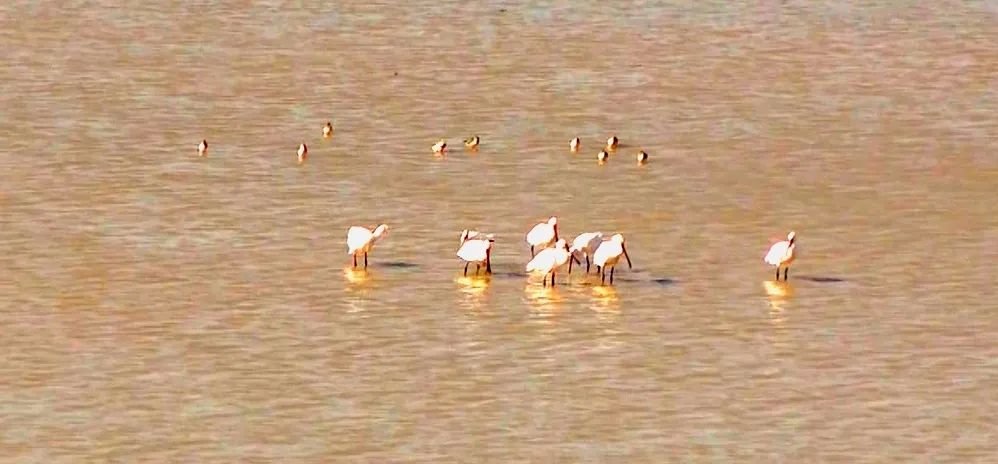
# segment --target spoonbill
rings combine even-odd
[[[301,143],[297,151],[297,155],[298,163],[300,164],[304,162],[307,156],[308,149],[305,143]]]
[[[618,146],[619,142],[618,136],[614,135],[607,139],[606,146],[606,148],[610,151],[616,150]]]
[[[578,152],[581,147],[581,141],[579,137],[574,137],[570,142],[570,148],[572,152]]]
[[[536,224],[526,235],[526,242],[530,245],[531,253],[531,257],[535,256],[535,247],[547,247],[558,240],[558,231],[557,218],[553,216],[546,221]]]
[[[373,248],[376,242],[388,233],[388,226],[385,224],[381,224],[372,231],[364,227],[356,226],[350,227],[347,232],[347,236],[348,254],[353,256],[353,265],[356,269],[358,265],[358,255],[363,252],[364,258],[364,268],[366,269],[368,265],[368,254]]]
[[[485,236],[485,239],[464,239],[456,255],[466,262],[464,270],[464,276],[467,276],[468,265],[472,263],[476,263],[476,270],[475,275],[478,275],[483,262],[486,267],[486,274],[492,274],[490,258],[491,250],[495,240],[493,236],[490,234]],[[463,233],[462,237],[466,236]]]
[[[207,143],[206,139],[204,139],[198,144],[197,149],[197,151],[198,155],[203,157],[207,155],[208,144]]]
[[[615,266],[619,261],[622,254],[627,260],[629,269],[633,267],[626,249],[624,238],[620,233],[613,235],[610,239],[602,242],[594,252],[593,261],[601,275],[601,283],[605,283],[606,273],[606,267],[610,267],[610,283],[612,286]]]
[[[796,235],[794,231],[790,231],[787,236],[787,240],[778,242],[772,245],[770,249],[764,258],[764,262],[776,267],[776,280],[779,282],[781,266],[784,270],[784,275],[783,280],[786,281],[790,264],[795,260]]]
[[[441,139],[431,147],[434,154],[440,155],[444,153],[446,149],[447,145],[446,140]]]
[[[464,144],[467,149],[473,150],[477,150],[480,143],[480,138],[477,134],[473,136],[464,140]]]
[[[585,256],[587,268],[586,272],[590,273],[590,258],[603,240],[603,234],[600,232],[588,232],[577,235],[568,251],[574,256],[580,254]],[[569,263],[568,273],[571,273],[573,263]]]
[[[546,248],[542,250],[526,265],[526,272],[543,273],[544,275],[543,287],[547,285],[547,277],[550,273],[552,288],[555,284],[555,276],[556,270],[569,262],[571,255],[568,250],[567,242],[563,239],[558,239],[553,248]]]
[[[603,164],[607,161],[609,157],[609,153],[605,150],[601,150],[597,155],[597,159],[599,164]]]
[[[637,155],[637,162],[639,165],[644,164],[648,161],[648,154],[644,151],[640,151]]]
[[[332,136],[333,132],[333,127],[331,123],[327,121],[325,125],[322,130],[322,134],[324,138],[328,138]]]

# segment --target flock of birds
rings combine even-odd
[[[609,270],[609,284],[613,284],[615,267],[623,257],[631,269],[632,264],[626,248],[624,236],[618,233],[606,238],[601,232],[587,232],[579,234],[570,246],[565,239],[559,237],[557,217],[552,216],[547,221],[538,223],[527,232],[525,238],[530,247],[531,259],[526,266],[526,272],[543,275],[542,286],[555,286],[555,276],[566,264],[571,275],[573,261],[581,266],[581,258],[585,259],[587,276],[591,271],[591,267],[595,266],[603,286],[607,283],[607,270]],[[479,274],[484,264],[486,274],[492,274],[491,255],[495,240],[493,235],[466,229],[461,232],[459,249],[455,255],[465,262],[463,275],[467,276],[469,265],[476,264],[475,276]],[[359,267],[359,257],[363,255],[363,268],[368,268],[368,256],[378,241],[387,236],[389,228],[386,224],[380,224],[372,230],[361,226],[351,226],[347,232],[347,247],[355,268]],[[764,258],[764,262],[776,268],[776,280],[780,281],[780,272],[783,271],[783,281],[787,280],[789,268],[796,257],[796,232],[790,231],[786,240],[773,244]],[[611,152],[616,151],[619,145],[618,137],[612,136],[607,139],[606,147],[598,152],[597,161],[602,164],[607,162]],[[476,135],[464,140],[465,149],[477,151],[482,139]],[[447,141],[442,139],[431,147],[433,155],[442,156],[447,149]],[[307,159],[308,146],[302,141],[296,153],[299,165]],[[196,148],[199,156],[207,156],[208,146],[207,140],[203,139]],[[581,148],[581,140],[576,136],[569,143],[570,150],[576,154]],[[322,133],[324,138],[331,138],[334,130],[330,121],[323,126]],[[638,151],[637,164],[644,164],[649,159],[646,151]]]

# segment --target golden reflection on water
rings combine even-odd
[[[787,282],[783,281],[779,281],[767,280],[762,283],[769,299],[770,309],[769,313],[771,321],[776,325],[782,327],[785,322],[784,312],[787,304],[793,296],[794,292],[793,286]]]
[[[369,282],[370,282],[370,274],[366,269],[362,269],[346,268],[344,271],[344,275],[348,282],[353,286],[361,286]]]
[[[606,322],[614,322],[619,319],[620,313],[620,307],[619,300],[616,288],[611,286],[591,286],[591,296],[592,302],[591,307],[597,314],[600,319]]]
[[[489,287],[492,279],[488,276],[476,276],[470,277],[466,276],[456,277],[455,282],[459,285],[459,289],[463,296],[462,302],[465,307],[470,310],[477,311],[481,309],[487,298],[486,291]]]
[[[536,311],[537,315],[547,318],[552,316],[560,310],[564,298],[556,287],[546,287],[528,283],[524,289],[527,302]]]

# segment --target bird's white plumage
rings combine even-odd
[[[600,232],[587,232],[578,235],[574,240],[569,250],[572,254],[587,256],[592,256],[595,251],[603,240],[603,234]]]
[[[298,162],[299,161],[300,162],[304,161],[307,155],[308,149],[305,143],[301,143],[297,151]]]
[[[539,273],[548,274],[567,264],[570,258],[570,254],[568,250],[567,243],[564,239],[559,239],[553,248],[546,248],[537,254],[526,266],[526,271]]]
[[[796,249],[795,236],[795,231],[788,234],[787,240],[778,242],[772,245],[770,249],[764,258],[766,263],[776,267],[787,266],[792,263],[796,256],[795,249]]]
[[[619,234],[615,234],[609,240],[605,240],[600,243],[593,254],[593,264],[600,267],[615,266],[625,252],[623,235]]]
[[[441,139],[431,147],[433,152],[439,154],[439,153],[443,153],[446,148],[447,145],[445,140]]]
[[[533,247],[547,247],[557,240],[557,217],[551,217],[548,221],[536,224],[526,235],[526,242]]]
[[[570,141],[570,149],[573,151],[578,151],[581,145],[581,141],[577,136]]]
[[[468,263],[478,264],[485,263],[488,258],[488,254],[493,242],[487,239],[470,239],[463,242],[463,243],[457,252],[457,256]]]
[[[608,149],[612,150],[616,149],[619,143],[619,139],[615,136],[612,136],[607,139],[607,141],[606,145]]]
[[[387,225],[381,224],[373,232],[365,227],[353,226],[348,229],[347,238],[348,254],[352,255],[361,252],[370,252],[376,241],[380,239],[387,231]]]
[[[202,140],[199,144],[197,148],[197,150],[198,154],[202,156],[206,155],[208,147],[206,140]]]

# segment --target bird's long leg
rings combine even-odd
[[[468,275],[467,274],[468,267],[470,263],[466,262],[466,264],[464,268],[464,276]]]
[[[358,266],[357,255],[355,252],[353,255],[353,267],[355,268]]]
[[[605,284],[605,268],[603,267],[598,267],[599,273],[600,271],[601,281],[601,285]]]
[[[615,266],[613,266],[612,268],[611,266],[610,277],[610,283],[612,286],[613,282]]]
[[[364,254],[364,268],[366,269],[368,266],[368,254],[366,251]]]
[[[533,257],[535,256],[534,247],[532,244],[530,248],[531,254],[532,258]]]
[[[779,267],[777,267],[776,274],[776,280],[779,281],[780,279],[780,271]]]
[[[551,286],[554,287],[555,285],[555,273],[553,270],[551,273]]]
[[[476,270],[475,275],[477,276],[479,274],[481,266],[480,263],[476,263]]]
[[[784,268],[784,281],[787,281],[788,277],[788,275],[789,267],[785,267],[787,268]]]
[[[546,273],[543,277],[542,282],[542,286],[545,287],[547,286],[547,275]]]
[[[486,263],[486,273],[488,274],[492,274],[491,263],[491,261],[490,256],[487,256]]]
[[[586,273],[589,274],[590,270],[590,259],[588,253],[586,255],[586,269],[587,269]]]
[[[572,259],[569,260],[568,273],[571,274],[572,266]]]

